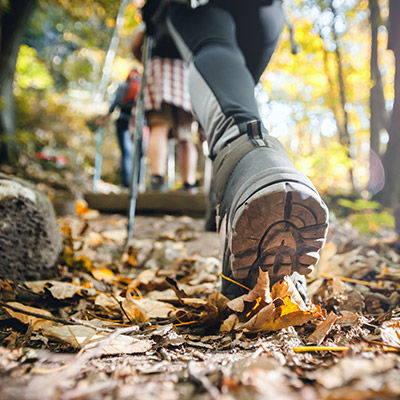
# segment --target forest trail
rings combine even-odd
[[[309,291],[317,311],[289,310],[275,299],[276,321],[282,324],[285,314],[291,316],[287,327],[269,332],[259,330],[256,325],[240,325],[245,314],[232,313],[218,291],[220,259],[218,234],[203,231],[204,220],[185,217],[162,216],[154,217],[137,216],[132,247],[120,257],[126,231],[126,218],[118,215],[105,215],[82,207],[79,215],[60,218],[65,250],[59,266],[59,278],[16,285],[1,280],[2,301],[0,363],[0,399],[289,399],[394,399],[400,396],[400,288],[399,249],[393,232],[374,237],[364,237],[345,223],[333,226],[319,266],[310,278]],[[257,299],[251,305],[252,319],[271,306]],[[307,316],[301,324],[297,318]],[[294,300],[290,307],[298,307]]]

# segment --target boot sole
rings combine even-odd
[[[234,279],[241,280],[246,280],[250,273],[258,275],[259,268],[268,272],[272,283],[285,276],[297,272],[303,275],[309,274],[319,259],[319,251],[325,243],[328,225],[328,209],[317,193],[307,186],[299,182],[290,182],[286,181],[272,184],[259,190],[237,207],[231,223],[231,234],[227,244],[230,251],[228,263]]]

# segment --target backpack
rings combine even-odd
[[[136,73],[134,77],[127,81],[126,80],[126,85],[125,94],[121,100],[121,105],[125,105],[133,103],[135,103],[137,97],[139,93],[140,85],[141,78],[139,73]]]

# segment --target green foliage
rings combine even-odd
[[[395,225],[395,221],[392,213],[388,210],[384,210],[380,212],[367,212],[360,214],[354,214],[349,218],[353,226],[358,229],[362,233],[367,234],[378,233],[384,227],[393,229]]]
[[[16,70],[15,79],[21,89],[25,89],[30,88],[42,90],[51,88],[54,84],[54,82],[49,72],[41,61],[37,58],[36,50],[26,45],[21,45],[16,65]]]
[[[338,204],[353,211],[352,213],[348,218],[354,227],[358,229],[361,233],[368,234],[376,233],[380,231],[382,227],[393,228],[395,227],[395,220],[392,211],[387,209],[382,209],[381,205],[377,202],[360,199],[353,201],[346,199],[339,199]]]
[[[10,0],[0,0],[0,13],[4,11],[8,10],[10,2],[8,1]]]
[[[381,206],[379,203],[375,201],[371,201],[363,199],[357,199],[356,201],[352,201],[347,199],[338,199],[338,204],[353,211],[365,212],[366,211],[377,210],[381,208]]]

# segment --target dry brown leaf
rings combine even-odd
[[[259,276],[256,284],[253,289],[249,291],[249,293],[243,295],[232,300],[228,302],[228,307],[232,310],[239,313],[243,312],[245,308],[245,303],[251,303],[257,301],[261,299],[267,303],[272,302],[270,291],[270,282],[268,272],[263,272],[260,267],[259,272]]]
[[[72,347],[80,349],[82,347],[95,335],[96,331],[95,329],[89,327],[78,325],[54,325],[52,326],[43,326],[41,329],[42,334],[46,337],[56,340],[60,342],[64,342],[70,344]]]
[[[89,211],[88,205],[86,201],[82,199],[80,199],[75,201],[75,210],[78,215],[83,215],[88,213]]]
[[[104,293],[101,293],[97,296],[96,296],[94,304],[101,307],[106,308],[112,308],[110,309],[118,308],[119,306],[118,300],[122,301],[125,300],[121,297],[122,298],[117,297],[115,298],[108,295]]]
[[[299,293],[295,285],[289,276],[285,276],[284,279],[279,281],[274,284],[271,290],[271,296],[274,300],[278,298],[290,297],[295,304],[303,311],[307,311],[308,309],[303,299]]]
[[[129,290],[128,289],[126,296],[121,305],[124,311],[124,314],[128,317],[130,322],[135,323],[140,323],[147,322],[147,319],[148,320],[146,316],[141,310],[134,302]],[[122,316],[125,318],[125,315]]]
[[[174,290],[172,289],[168,289],[161,291],[157,290],[153,290],[149,292],[146,296],[146,298],[153,300],[162,301],[172,302],[176,302],[178,299]]]
[[[96,289],[90,289],[77,285],[71,283],[63,282],[48,280],[49,281],[43,280],[45,281],[36,281],[26,282],[23,284],[35,293],[40,294],[45,293],[45,289],[47,289],[55,299],[66,299],[74,297],[77,294],[81,295],[94,296],[96,295]]]
[[[339,325],[346,326],[353,326],[358,320],[358,315],[352,312],[344,310],[342,310],[340,311],[341,317],[335,322]]]
[[[97,347],[101,347],[101,356],[109,355],[126,354],[144,353],[151,349],[152,346],[150,342],[145,340],[139,339],[126,335],[119,335],[109,343],[107,343],[108,337],[103,334],[100,334],[93,337],[91,341],[85,347],[85,349],[91,349]],[[104,340],[105,344],[101,345]]]
[[[207,298],[207,302],[216,306],[218,310],[219,313],[223,313],[228,312],[228,304],[230,300],[220,292],[215,292]]]
[[[125,299],[122,304],[125,311],[129,316],[133,322],[138,323],[145,322],[150,319],[163,318],[169,318],[172,312],[173,312],[177,309],[169,303],[144,298],[142,299],[133,299],[129,291],[127,291],[127,295]]]
[[[313,272],[309,276],[310,279],[314,279],[319,277],[323,273],[328,273],[338,265],[334,258],[337,254],[337,247],[332,241],[328,241],[323,248],[320,253],[320,259]]]
[[[297,326],[302,325],[315,317],[311,311],[303,311],[297,304],[293,303],[289,296],[284,298],[285,304],[275,307],[274,303],[270,303],[256,314],[247,322],[238,325],[238,328],[251,332],[258,332],[263,331],[267,332],[271,331],[275,331],[293,326]]]
[[[119,244],[123,244],[126,238],[126,229],[116,229],[114,230],[109,230],[102,232],[102,235],[105,239],[110,240],[114,242]]]
[[[172,312],[173,312],[177,309],[169,303],[148,299],[144,298],[145,299],[133,299],[132,302],[141,310],[143,314],[145,314],[148,319],[153,319],[164,318],[166,319],[170,317]]]
[[[43,319],[14,311],[6,307],[6,305],[2,307],[4,307],[9,315],[13,318],[17,319],[24,324],[30,324],[36,329],[46,325],[52,325],[56,324],[52,321]],[[16,302],[8,302],[9,305],[25,311],[49,317],[54,317],[51,313],[45,310],[32,307]]]
[[[138,286],[142,284],[147,285],[155,279],[157,272],[157,270],[151,269],[144,269],[144,270],[140,272],[136,278],[129,284],[129,289],[132,290],[138,287]]]
[[[395,318],[384,322],[381,327],[381,335],[383,342],[389,345],[397,347],[400,347],[400,318]]]
[[[394,267],[383,266],[381,270],[379,275],[375,278],[377,279],[382,280],[389,280],[397,282],[400,282],[400,271],[397,265]]]
[[[231,332],[235,328],[239,321],[238,316],[235,314],[230,314],[227,319],[225,319],[220,327],[220,332]]]
[[[301,325],[309,321],[314,318],[316,314],[307,307],[290,278],[286,277],[282,280],[277,282],[272,288],[270,293],[269,286],[268,272],[264,272],[260,269],[259,277],[256,286],[248,293],[229,302],[228,307],[235,312],[239,314],[239,322],[236,326],[237,329],[242,329],[249,332],[274,331],[293,326]]]
[[[182,304],[196,309],[205,307],[208,303],[207,300],[196,298],[184,298],[180,300]]]

